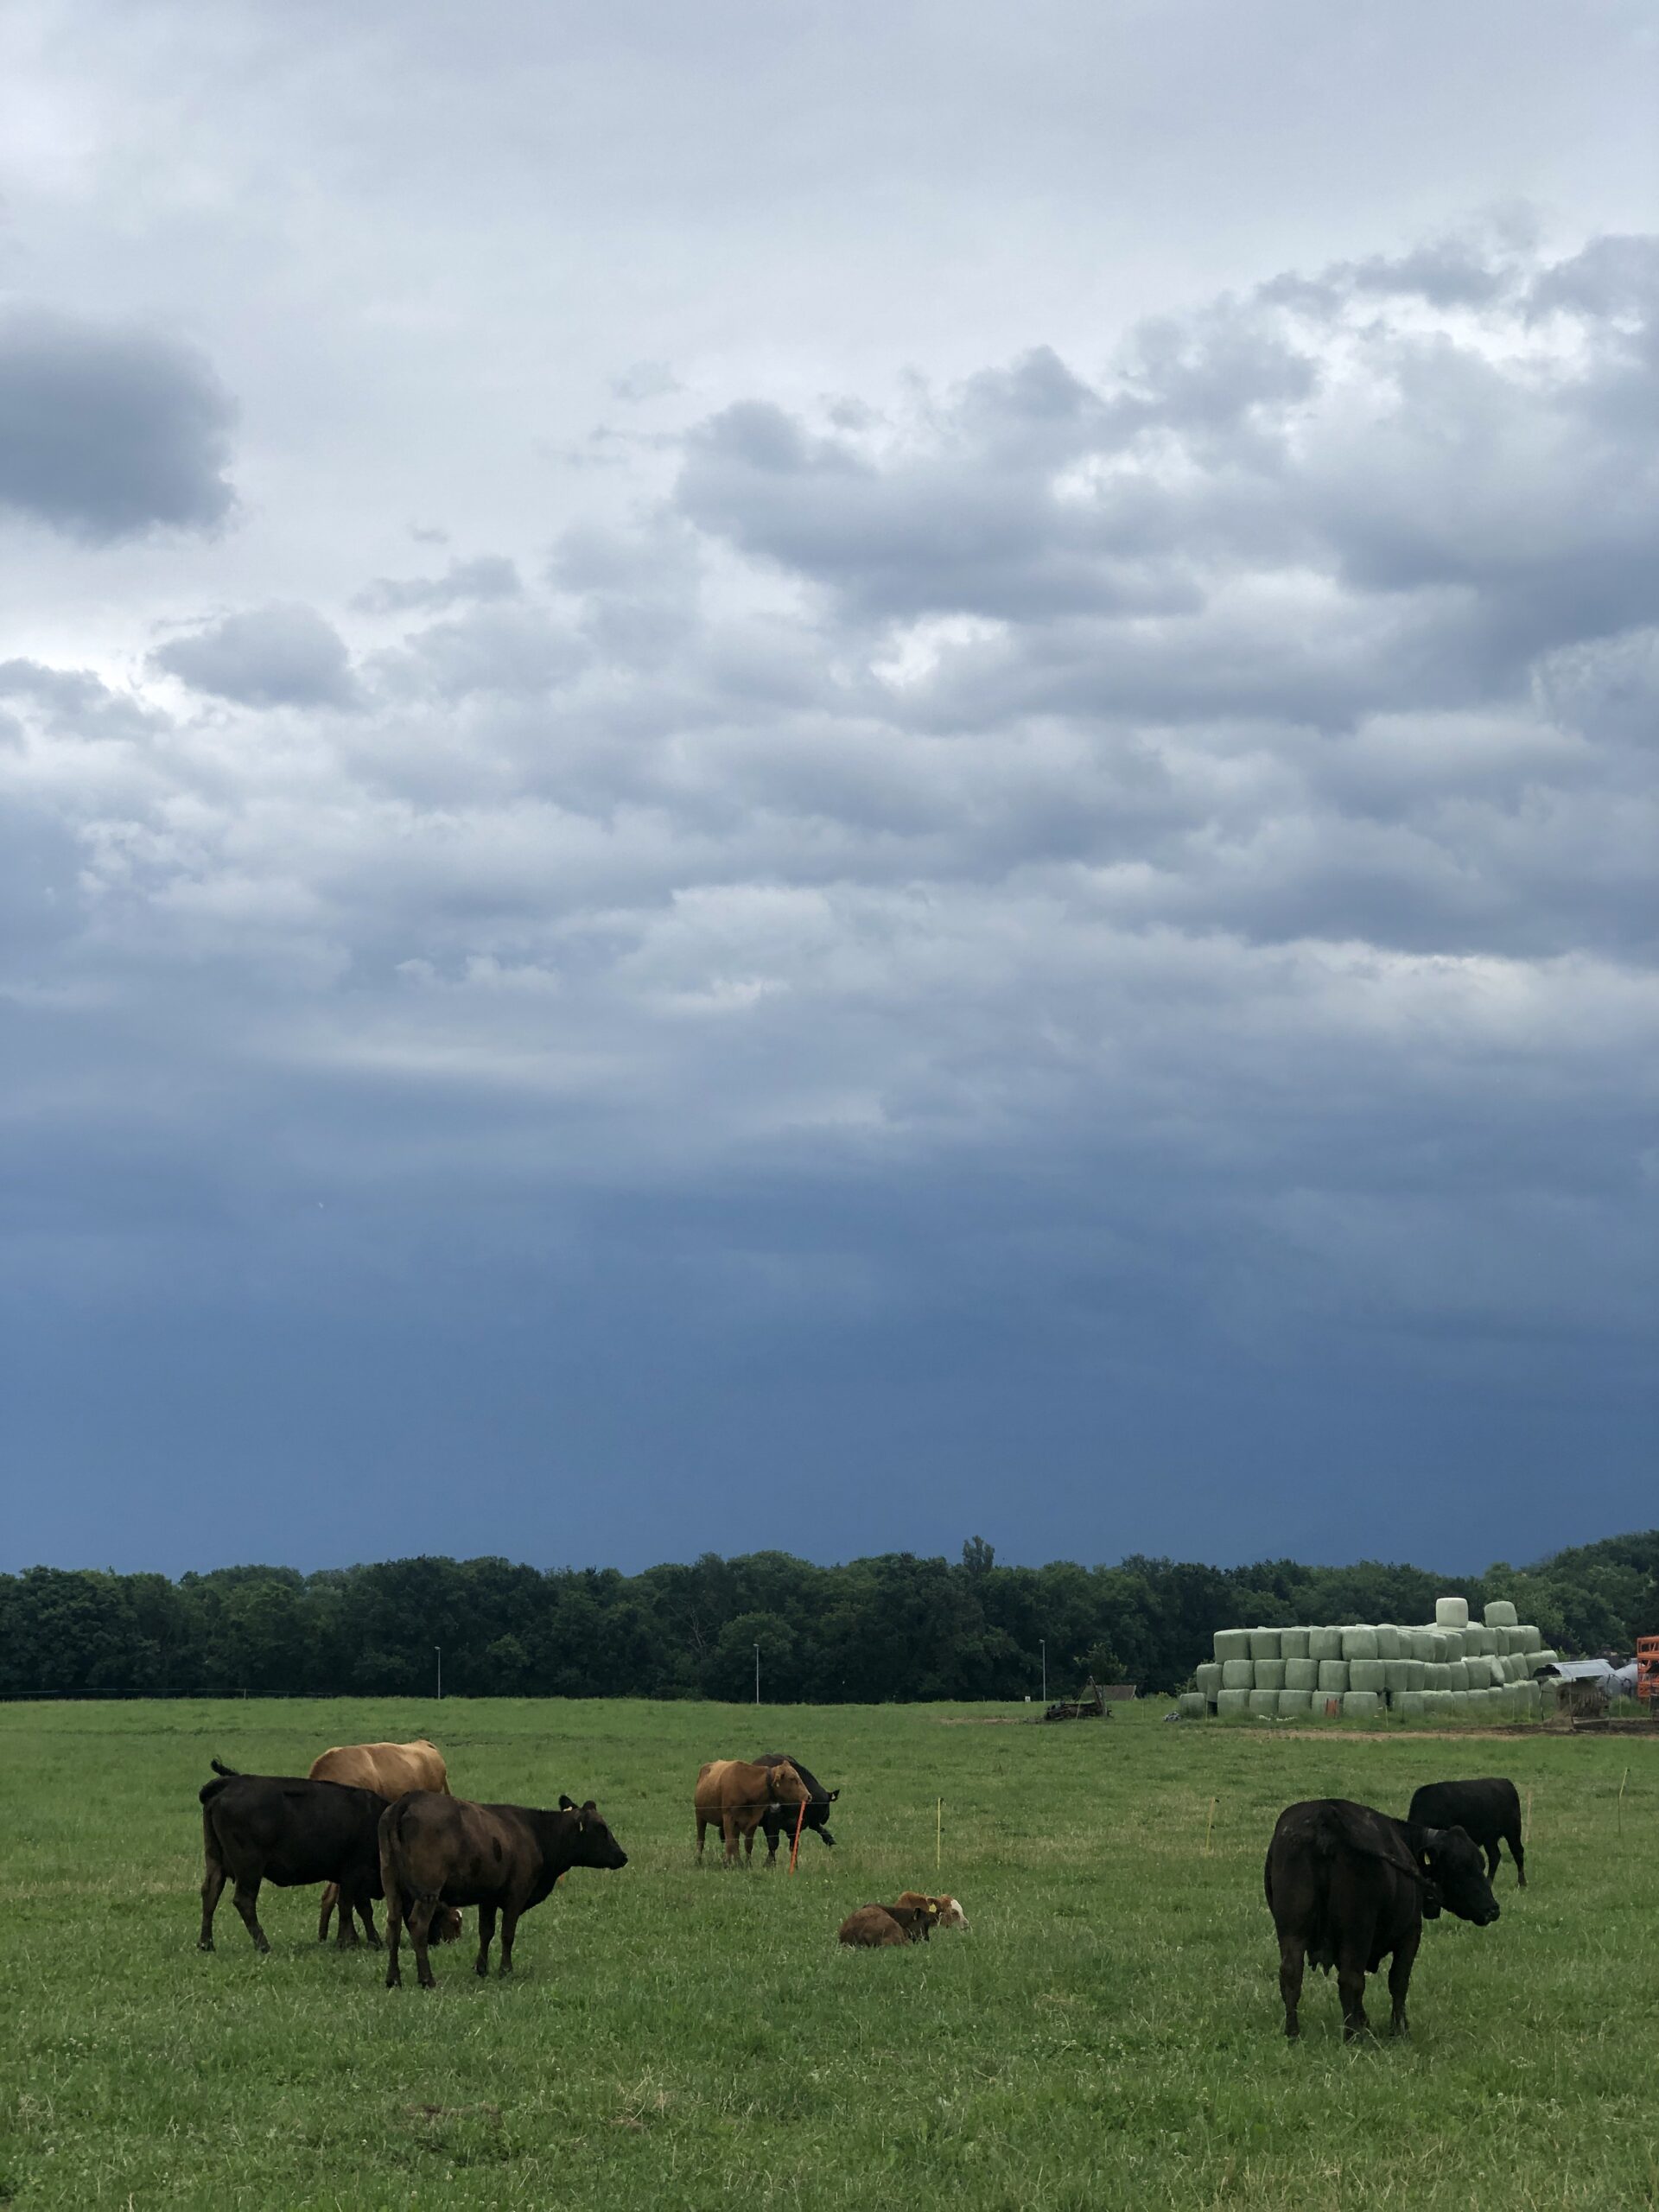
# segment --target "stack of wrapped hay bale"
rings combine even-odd
[[[1543,1700],[1535,1675],[1555,1660],[1536,1628],[1518,1624],[1514,1605],[1497,1600],[1485,1606],[1484,1622],[1471,1624],[1465,1599],[1446,1596],[1437,1600],[1435,1622],[1419,1628],[1391,1624],[1231,1630],[1216,1632],[1214,1660],[1196,1669],[1196,1689],[1182,1696],[1179,1708],[1185,1717],[1254,1715],[1291,1718],[1336,1713],[1344,1719],[1374,1719],[1382,1715],[1516,1720],[1539,1717]]]

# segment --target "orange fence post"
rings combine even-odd
[[[789,1871],[792,1877],[796,1870],[806,1806],[806,1802],[804,1797],[798,1808],[797,1823],[791,1850]]]

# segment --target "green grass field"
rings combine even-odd
[[[17,1706],[0,1711],[6,1915],[1,1947],[0,2203],[153,2207],[1046,2207],[1622,2208],[1659,2202],[1654,1876],[1659,1748],[1641,1741],[1415,1732],[1361,1741],[1160,1722],[1161,1702],[1100,1724],[1051,1728],[945,1725],[933,1707],[752,1709],[677,1704],[414,1701]],[[514,1980],[474,1980],[470,1942],[436,1952],[437,1992],[382,1988],[383,1955],[315,1943],[316,1891],[264,1893],[272,1956],[257,1960],[226,1896],[213,1956],[197,1954],[200,1786],[212,1752],[249,1771],[297,1772],[327,1744],[429,1732],[442,1745],[457,1794],[543,1803],[594,1795],[632,1860],[620,1874],[577,1872],[521,1926]],[[1312,1977],[1300,2046],[1284,2044],[1261,1862],[1277,1809],[1296,1798],[1341,1794],[1400,1811],[1421,1780],[1498,1770],[1534,1793],[1530,1887],[1519,1895],[1506,1859],[1492,1930],[1444,1920],[1427,1930],[1412,1988],[1413,2042],[1344,2047],[1332,1982]],[[694,1864],[690,1795],[702,1758],[793,1751],[842,1793],[833,1852],[807,1838],[797,1878]],[[848,1953],[834,1939],[846,1910],[911,1886],[960,1894],[972,1928],[912,1950]],[[936,1800],[944,1799],[943,1862],[935,1872]]]

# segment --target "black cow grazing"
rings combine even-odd
[[[379,1822],[380,1872],[387,1904],[388,1988],[400,1986],[399,1950],[402,1925],[407,1921],[423,1988],[435,1986],[428,1955],[430,1926],[439,1906],[477,1906],[480,1941],[474,1971],[485,1976],[499,1910],[503,1920],[499,1974],[509,1974],[518,1919],[548,1896],[561,1876],[574,1866],[620,1870],[628,1860],[591,1801],[579,1808],[565,1796],[556,1812],[505,1804],[480,1804],[431,1792],[411,1792],[397,1799],[385,1813]]]
[[[1288,2037],[1296,2037],[1305,1960],[1338,1974],[1345,2040],[1369,2030],[1363,2004],[1364,1978],[1392,1954],[1389,1979],[1394,2033],[1407,2034],[1406,1995],[1425,1917],[1437,1918],[1443,1904],[1459,1917],[1486,1926],[1499,1917],[1478,1849],[1461,1830],[1413,1826],[1349,1801],[1325,1800],[1293,1804],[1280,1815],[1267,1856],[1264,1886],[1281,1946],[1280,1982]]]
[[[823,1844],[833,1847],[836,1840],[827,1827],[830,1806],[839,1798],[840,1789],[828,1790],[801,1762],[781,1754],[761,1754],[758,1763],[769,1768],[785,1763],[792,1764],[810,1794],[802,1820],[801,1834],[815,1831]],[[793,1847],[799,1807],[779,1804],[768,1807],[760,1824],[767,1841],[767,1866],[775,1864],[780,1838],[787,1838]],[[752,1853],[753,1836],[748,1840],[748,1849]]]
[[[1495,1878],[1500,1864],[1499,1842],[1506,1840],[1516,1870],[1519,1887],[1526,1886],[1520,1802],[1516,1785],[1507,1779],[1494,1777],[1427,1784],[1414,1793],[1407,1818],[1410,1824],[1460,1827],[1485,1852],[1489,1879]]]
[[[214,1760],[217,1778],[200,1789],[205,1858],[200,1949],[213,1951],[213,1919],[226,1878],[234,1879],[234,1904],[259,1954],[270,1948],[256,1912],[258,1891],[264,1880],[285,1887],[334,1883],[339,1885],[340,1909],[338,1944],[342,1950],[358,1943],[353,1910],[363,1919],[372,1943],[378,1945],[368,1904],[381,1895],[377,1832],[385,1802],[367,1790],[308,1779],[241,1775]]]

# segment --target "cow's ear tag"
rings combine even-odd
[[[562,1793],[558,1801],[559,1809],[572,1810],[577,1809],[575,1801],[569,1797],[568,1794]]]

